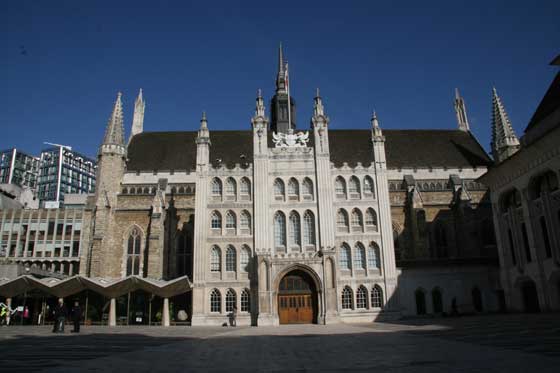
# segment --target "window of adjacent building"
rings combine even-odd
[[[383,305],[383,301],[381,288],[377,285],[375,285],[372,290],[371,295],[371,306],[374,308],[381,308]]]
[[[241,312],[249,312],[250,310],[250,293],[248,289],[244,289],[241,294],[241,300],[240,298],[241,304]]]
[[[226,271],[232,272],[236,271],[236,251],[234,247],[230,245],[230,246],[227,247],[226,252]]]
[[[337,213],[337,226],[339,229],[347,230],[349,225],[348,216],[347,212],[345,210],[341,209],[339,209]]]
[[[304,215],[303,224],[303,244],[306,245],[314,245],[315,243],[315,231],[314,216],[312,212],[310,211],[306,211]]]
[[[127,247],[127,257],[126,264],[127,262],[126,272],[126,276],[135,275],[140,275],[140,255],[141,235],[139,230],[135,226],[132,230],[128,238]]]
[[[368,266],[370,270],[373,269],[380,269],[380,251],[378,245],[374,242],[372,242],[368,248]]]
[[[226,184],[225,193],[229,200],[230,199],[235,199],[236,193],[236,181],[232,178],[231,177],[227,179]]]
[[[281,247],[286,246],[286,222],[285,215],[281,212],[277,212],[274,217],[274,229],[275,247]]]
[[[221,272],[221,253],[220,249],[216,246],[215,246],[211,249],[210,268],[211,272]]]
[[[295,178],[291,178],[288,183],[288,195],[291,200],[294,200],[298,198],[299,196],[299,186],[298,182]]]
[[[251,217],[248,211],[244,210],[241,212],[240,219],[240,228],[243,229],[250,230],[251,228]]]
[[[363,309],[367,308],[367,290],[362,284],[358,289],[356,295],[356,308],[359,309]]]
[[[360,184],[359,180],[356,176],[352,176],[349,181],[349,188],[350,197],[353,198],[359,198],[360,192]]]
[[[354,248],[354,269],[366,269],[366,256],[365,249],[361,243],[357,243]]]
[[[240,253],[240,263],[241,271],[244,272],[248,272],[249,270],[249,264],[251,256],[251,251],[249,247],[245,245],[244,245]]]
[[[375,211],[373,208],[369,208],[366,210],[365,223],[366,227],[373,230],[377,231],[377,216]]]
[[[211,215],[211,228],[214,229],[221,229],[222,223],[221,215],[217,211],[213,211]]]
[[[226,229],[235,229],[236,227],[236,216],[234,212],[230,210],[229,209],[226,213]]]
[[[213,312],[221,312],[221,295],[218,289],[213,289],[210,295],[210,311]]]
[[[351,223],[353,230],[360,230],[362,227],[362,214],[358,209],[354,209],[353,211],[352,209],[352,214]]]
[[[289,218],[289,228],[288,232],[289,234],[289,246],[300,246],[301,244],[300,220],[299,214],[295,211],[291,211]]]
[[[343,310],[344,309],[352,309],[353,307],[353,293],[351,288],[347,286],[345,286],[342,292],[342,297],[341,301]]]
[[[273,187],[275,199],[278,200],[283,200],[285,195],[285,191],[284,182],[280,179],[277,178],[274,183]]]
[[[351,259],[350,251],[350,247],[345,243],[341,246],[340,250],[339,257],[340,266],[341,270],[350,270],[350,257]]]
[[[226,295],[226,312],[232,312],[235,306],[236,309],[236,294],[234,290],[232,289],[228,289]]]
[[[221,179],[215,178],[212,181],[212,195],[215,197],[221,197],[222,193],[222,184],[220,180]]]
[[[250,182],[248,178],[245,177],[241,179],[240,184],[240,194],[243,198],[243,196],[247,197],[250,196],[251,192],[251,186]]]
[[[341,199],[342,198],[346,198],[346,183],[344,179],[340,176],[338,176],[335,181],[335,193],[337,197],[337,198]]]

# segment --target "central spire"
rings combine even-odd
[[[123,118],[123,114],[121,96],[122,96],[121,92],[118,92],[116,101],[110,118],[107,125],[105,134],[103,144],[124,145],[124,135]]]
[[[281,42],[278,49],[278,71],[276,79],[276,93],[272,99],[270,107],[271,113],[270,117],[271,119],[271,131],[279,133],[288,133],[291,131],[295,130],[295,101],[291,95],[289,84],[288,65],[285,61]]]
[[[491,147],[495,162],[500,163],[511,156],[519,149],[520,143],[514,131],[503,104],[494,86],[492,92],[492,140]]]
[[[278,71],[276,81],[276,93],[287,93],[286,78],[286,67],[283,56],[283,50],[281,42],[279,45],[278,54]]]

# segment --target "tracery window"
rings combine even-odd
[[[338,176],[335,181],[335,195],[336,193],[337,197],[342,198],[346,196],[346,183],[344,179],[340,176]]]
[[[284,183],[281,179],[277,178],[274,183],[273,190],[274,188],[274,194],[276,199],[283,199],[285,195],[285,190]]]
[[[342,292],[342,308],[345,309],[352,309],[353,307],[353,294],[352,290],[349,286],[345,286]]]
[[[366,269],[366,256],[365,249],[362,244],[358,242],[355,246],[354,249],[354,269]]]
[[[251,217],[249,212],[245,210],[244,209],[241,213],[240,218],[240,228],[243,229],[251,229]]]
[[[213,312],[221,312],[221,295],[218,289],[213,289],[210,295],[210,311]]]
[[[140,275],[140,257],[141,237],[140,230],[135,226],[131,231],[129,235],[127,245],[126,276],[135,275]]]
[[[349,181],[349,191],[351,195],[354,194],[359,194],[360,192],[360,183],[357,177],[356,176],[352,176]]]
[[[339,258],[340,266],[341,270],[350,270],[350,260],[351,256],[350,251],[350,247],[345,243],[344,242],[340,249]]]
[[[286,246],[286,221],[285,216],[282,212],[278,211],[274,217],[274,230],[275,246],[278,247]]]
[[[368,208],[366,211],[365,222],[366,226],[375,230],[377,230],[377,216],[375,210],[372,208]]]
[[[221,252],[219,247],[215,246],[211,248],[210,267],[211,272],[221,272]]]
[[[298,213],[294,211],[293,210],[290,214],[289,219],[289,245],[292,246],[300,246],[301,244],[300,218]]]
[[[232,272],[236,271],[236,251],[234,247],[230,245],[230,246],[227,247],[226,252],[226,271]]]
[[[308,211],[305,212],[303,220],[303,244],[306,245],[314,245],[315,243],[315,231],[314,216],[312,212],[308,210]]]
[[[212,181],[212,195],[217,197],[222,195],[222,184],[220,179],[216,178],[215,177]]]
[[[373,179],[369,176],[365,176],[364,181],[364,193],[371,196],[375,197],[375,193]]]
[[[296,197],[299,196],[299,186],[298,182],[295,178],[291,178],[288,183],[288,195],[292,197]]]
[[[353,211],[352,209],[352,215],[351,224],[353,228],[361,228],[362,226],[362,214],[358,209],[354,209]]]
[[[234,212],[230,210],[229,209],[226,213],[226,229],[235,229],[236,227],[236,216]]]
[[[339,209],[337,213],[337,226],[340,228],[348,228],[349,223],[348,220],[348,215],[346,211],[342,209]]]
[[[219,212],[215,211],[213,211],[211,215],[211,228],[214,229],[221,229],[222,223],[221,216]]]
[[[248,178],[245,177],[241,179],[240,184],[240,195],[245,196],[247,196],[251,194],[250,190],[251,188],[251,184]]]
[[[356,296],[356,308],[359,309],[363,309],[367,308],[367,289],[362,285],[360,285],[357,291]]]
[[[248,246],[244,245],[241,250],[240,255],[240,263],[241,271],[244,272],[248,272],[249,270],[249,264],[251,256],[251,250]]]
[[[368,250],[368,266],[370,270],[373,269],[380,269],[380,254],[378,245],[374,242],[373,242],[369,245]]]
[[[248,289],[244,289],[241,294],[241,300],[240,298],[241,304],[241,312],[249,312],[250,310],[250,293]]]
[[[236,182],[233,178],[229,177],[226,182],[226,187],[225,192],[227,196],[235,196],[236,194]]]
[[[302,193],[304,197],[304,198],[312,200],[314,192],[313,191],[313,183],[309,178],[305,178],[302,184]]]
[[[382,291],[380,287],[377,285],[375,285],[372,290],[371,295],[371,307],[376,308],[381,308],[383,305]]]
[[[232,312],[234,307],[236,308],[236,294],[234,290],[232,289],[228,289],[226,293],[226,303],[225,301],[226,312]]]

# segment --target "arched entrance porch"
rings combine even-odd
[[[278,284],[277,300],[279,324],[294,324],[317,323],[320,298],[317,288],[316,279],[312,277],[308,270],[297,267],[282,274]]]

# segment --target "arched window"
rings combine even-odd
[[[218,289],[214,289],[211,291],[210,298],[210,311],[213,312],[221,312],[221,295]]]
[[[376,308],[381,308],[383,305],[382,291],[380,287],[376,285],[372,288],[371,297],[371,307]]]
[[[368,248],[368,266],[370,270],[373,269],[380,269],[380,251],[378,246],[375,242],[371,242]]]
[[[313,189],[313,183],[309,178],[305,178],[302,184],[302,194],[304,198],[305,199],[309,200],[313,200],[313,196],[314,192]]]
[[[210,268],[211,272],[221,272],[221,251],[219,247],[215,246],[211,248]]]
[[[231,177],[229,177],[226,182],[225,192],[226,196],[230,197],[231,198],[235,198],[236,194],[236,180]]]
[[[426,314],[426,305],[425,294],[423,290],[418,288],[415,292],[415,297],[417,314],[420,315]]]
[[[128,238],[127,247],[126,273],[126,276],[135,275],[140,275],[140,255],[141,239],[141,235],[140,230],[135,226],[131,231]]]
[[[280,179],[278,177],[275,181],[273,186],[275,199],[278,200],[283,200],[285,195],[285,191],[284,182]]]
[[[240,182],[240,195],[245,197],[250,196],[251,192],[251,184],[248,178],[244,177],[243,177]]]
[[[286,223],[285,216],[282,212],[278,211],[274,217],[274,231],[275,247],[282,247],[286,246]]]
[[[226,213],[226,229],[235,229],[236,227],[236,216],[234,212],[230,210],[229,209]]]
[[[301,246],[301,235],[300,222],[300,218],[298,213],[292,210],[289,217],[289,246]]]
[[[221,197],[222,193],[222,183],[220,179],[218,178],[214,178],[212,181],[212,195],[215,197]]]
[[[363,223],[362,219],[362,215],[361,211],[357,209],[353,209],[352,212],[351,224],[353,229],[354,230],[358,230],[362,228],[362,223]]]
[[[365,249],[362,244],[358,242],[354,247],[354,268],[355,270],[360,269],[366,269],[366,256]]]
[[[226,293],[226,305],[225,303],[226,308],[226,312],[232,312],[234,308],[238,308],[236,306],[236,294],[234,290],[232,289],[228,289]]]
[[[230,245],[230,246],[227,247],[226,252],[226,271],[233,272],[237,271],[236,270],[236,251],[234,247]]]
[[[241,213],[240,218],[240,228],[242,229],[246,229],[250,230],[251,228],[251,218],[250,214],[247,210],[243,210]]]
[[[432,301],[433,309],[434,313],[442,313],[443,311],[443,303],[441,291],[439,288],[434,288],[432,291]]]
[[[128,188],[124,187],[126,188],[122,188],[122,194],[128,194]]]
[[[315,243],[315,233],[314,216],[312,212],[308,210],[304,213],[303,224],[303,244],[306,245],[314,245]]]
[[[298,182],[295,178],[291,178],[288,183],[288,196],[293,199],[297,199],[297,198],[299,195],[299,184]]]
[[[246,245],[244,245],[241,250],[240,255],[240,263],[241,271],[244,272],[248,272],[249,270],[249,264],[251,256],[251,249]]]
[[[220,213],[217,211],[213,211],[211,215],[211,228],[214,229],[221,229],[222,225],[222,221]]]
[[[353,307],[353,294],[352,290],[349,286],[345,286],[342,292],[342,308],[345,309],[352,309]]]
[[[349,181],[349,190],[350,196],[355,198],[359,198],[360,190],[360,184],[359,180],[356,176],[352,176]]]
[[[350,247],[345,243],[343,243],[340,249],[339,257],[340,265],[340,269],[343,270],[350,270],[350,258],[351,260]]]
[[[377,225],[378,227],[377,220],[377,215],[374,209],[369,207],[366,211],[365,222],[366,227],[367,227],[376,231],[377,231]]]
[[[362,285],[360,285],[357,291],[356,296],[356,308],[359,309],[363,309],[367,308],[367,297],[368,299],[367,293],[367,289]]]
[[[364,181],[364,194],[366,195],[374,198],[375,197],[375,193],[373,179],[369,176],[365,176]]]
[[[337,227],[340,229],[344,230],[348,230],[349,225],[348,216],[347,212],[343,209],[339,209],[337,213]]]
[[[250,293],[248,289],[244,289],[241,294],[241,300],[240,298],[241,304],[241,312],[250,312]]]
[[[340,176],[338,176],[335,181],[335,193],[338,199],[339,198],[346,198],[346,183],[344,179]]]

